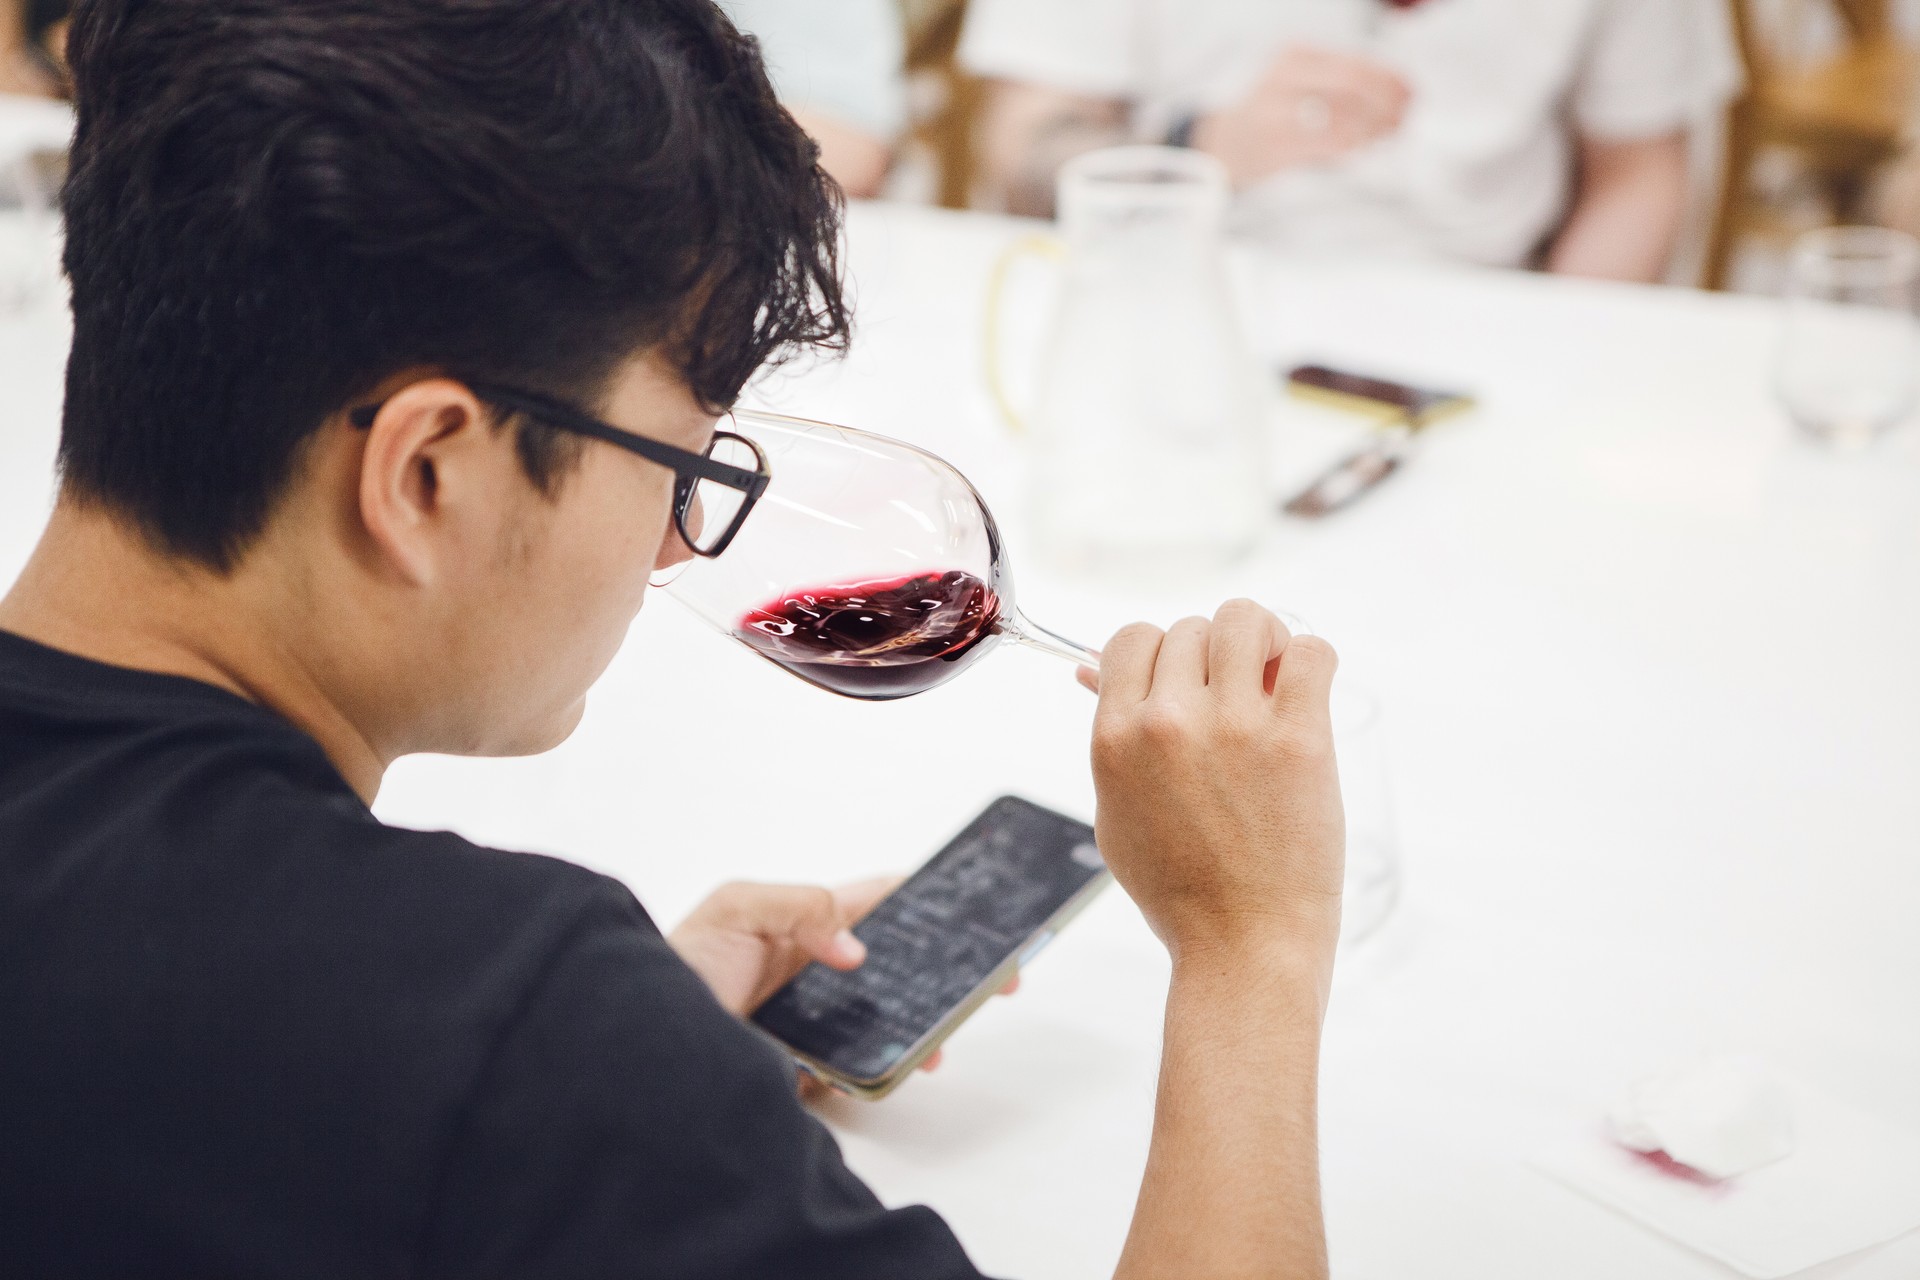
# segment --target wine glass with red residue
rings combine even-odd
[[[1099,653],[1030,623],[1016,608],[1006,556],[992,513],[967,479],[947,462],[910,444],[850,428],[759,412],[738,411],[725,426],[760,445],[773,478],[724,555],[681,565],[664,589],[706,621],[770,661],[822,688],[861,700],[890,700],[918,694],[953,679],[1006,639],[1097,669]]]

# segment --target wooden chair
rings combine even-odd
[[[907,71],[910,78],[931,81],[937,89],[937,101],[931,111],[914,129],[914,139],[928,150],[936,165],[936,203],[945,208],[961,209],[969,206],[975,175],[974,132],[982,95],[980,83],[959,68],[957,52],[966,17],[966,0],[907,0],[908,43]]]
[[[1920,55],[1894,32],[1887,0],[1830,0],[1844,29],[1844,46],[1827,57],[1803,63],[1782,59],[1761,39],[1752,0],[1730,0],[1735,30],[1747,75],[1747,90],[1729,111],[1722,190],[1705,261],[1704,284],[1713,289],[1725,289],[1733,256],[1743,233],[1766,224],[1751,189],[1755,161],[1765,149],[1777,147],[1792,152],[1808,177],[1821,188],[1835,222],[1858,220],[1872,175],[1900,151],[1916,104],[1916,87],[1920,85]]]

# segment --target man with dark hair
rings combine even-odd
[[[0,1273],[12,1277],[966,1277],[976,1272],[931,1210],[882,1208],[797,1100],[793,1067],[741,1017],[809,959],[850,968],[862,959],[848,928],[876,894],[751,885],[723,890],[665,939],[623,886],[565,863],[382,825],[367,810],[388,764],[407,753],[527,754],[562,741],[638,610],[652,570],[725,548],[702,520],[701,486],[733,487],[747,517],[768,475],[713,457],[715,419],[758,367],[792,349],[844,343],[836,196],[744,38],[705,0],[81,0],[69,44],[79,120],[65,205],[74,322],[56,512],[0,615]],[[1175,958],[1155,1141],[1122,1275],[1315,1275],[1323,1270],[1314,1141],[1316,1059],[1339,916],[1341,820],[1326,711],[1334,655],[1245,601],[1212,618],[1122,631],[1104,656],[1094,751],[1102,851]]]

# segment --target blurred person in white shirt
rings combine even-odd
[[[1208,151],[1223,160],[1236,189],[1236,228],[1289,251],[1439,258],[1625,280],[1655,280],[1665,275],[1681,230],[1690,187],[1689,140],[1738,90],[1741,73],[1720,0],[1094,0],[974,0],[960,54],[968,70],[990,81],[982,128],[983,170],[990,192],[1012,212],[1048,213],[1054,173],[1074,153],[1123,142],[1164,141]]]
[[[878,196],[907,123],[904,26],[897,0],[717,0],[740,29],[756,37],[781,102],[821,148],[821,164],[851,197]]]

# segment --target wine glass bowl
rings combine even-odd
[[[903,442],[846,427],[767,413],[738,411],[729,427],[761,448],[773,479],[723,556],[686,565],[664,589],[711,625],[797,676],[830,691],[865,700],[892,700],[925,691],[953,679],[1007,638],[1095,667],[1098,654],[1034,626],[1019,615],[1003,544],[991,512],[965,476],[936,455]]]
[[[1862,448],[1909,416],[1920,394],[1920,319],[1920,241],[1898,230],[1874,227],[1838,227],[1808,233],[1796,243],[1791,259],[1776,377],[1778,394],[1793,421],[1811,437],[1839,448]]]

